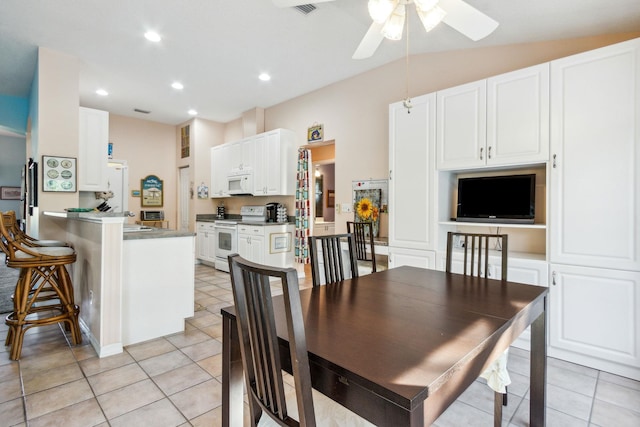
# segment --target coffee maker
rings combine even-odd
[[[277,222],[277,212],[279,204],[280,203],[267,203],[266,206],[267,215],[266,216],[266,221],[269,222]]]

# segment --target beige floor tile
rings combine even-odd
[[[76,363],[76,359],[68,346],[66,348],[58,349],[48,352],[26,356],[23,355],[20,360],[20,368],[24,376],[25,375],[40,371],[55,369],[65,365]]]
[[[91,358],[97,357],[97,352],[89,342],[88,338],[87,340],[82,343],[84,344],[71,347],[72,350],[77,360],[80,361]]]
[[[213,379],[170,396],[170,398],[179,410],[189,419],[197,417],[221,405],[222,400],[221,385],[218,381]]]
[[[217,355],[206,358],[198,361],[197,363],[211,375],[214,377],[222,376],[222,354],[217,354]]]
[[[94,397],[93,393],[86,379],[83,379],[65,384],[27,396],[26,401],[27,415],[27,419],[31,420],[74,404]]]
[[[168,396],[209,380],[213,377],[198,365],[194,363],[192,363],[159,375],[152,378],[159,388]]]
[[[149,426],[158,427],[171,427],[185,424],[185,419],[170,401],[166,398],[127,413],[117,418],[110,420],[111,427]]]
[[[12,361],[14,362],[3,365],[0,365],[0,382],[6,381],[14,379],[18,379],[20,375],[20,367],[18,362]]]
[[[201,311],[196,314],[193,319],[188,320],[188,322],[195,326],[199,328],[220,323],[221,323],[221,319],[217,316],[205,310],[206,311]],[[202,303],[206,306],[207,304]]]
[[[2,403],[13,400],[22,396],[22,390],[21,383],[19,378],[16,378],[1,382],[0,383],[0,403]]]
[[[595,395],[596,399],[603,401],[625,408],[640,412],[640,390],[637,390],[606,381],[599,381]]]
[[[127,352],[124,352],[119,354],[102,358],[96,357],[80,361],[80,365],[86,376],[90,376],[129,364],[136,362]]]
[[[614,404],[596,399],[594,402],[591,418],[591,424],[597,426],[635,427],[640,426],[640,405],[636,406],[637,412],[631,409],[618,406]]]
[[[212,325],[201,328],[201,330],[212,338],[222,339],[222,323]]]
[[[5,426],[11,426],[18,425],[25,421],[24,412],[24,407],[22,398],[18,398],[0,404],[0,409],[1,419],[0,423]]]
[[[140,361],[176,350],[176,347],[164,338],[160,338],[125,347],[125,349],[135,360]]]
[[[195,418],[190,420],[190,424],[194,427],[201,427],[222,426],[222,406],[207,412]]]
[[[222,301],[217,298],[210,296],[207,296],[195,299],[195,302],[204,307],[211,305],[218,304],[222,302]]]
[[[213,356],[222,352],[222,343],[215,339],[209,339],[209,340],[187,347],[182,348],[181,351],[187,355],[191,360],[196,361],[202,360],[202,359]]]
[[[168,336],[167,339],[174,345],[179,348],[190,346],[209,339],[211,338],[208,335],[195,328],[190,328],[192,329],[188,329],[184,332]]]
[[[95,394],[96,395],[100,395],[149,378],[144,371],[138,364],[130,364],[101,373],[87,378]]]
[[[153,377],[191,363],[193,362],[184,354],[178,350],[174,350],[174,351],[149,358],[139,362],[140,365],[148,375]]]
[[[28,395],[55,387],[71,382],[79,380],[83,378],[83,374],[78,364],[76,362],[49,370],[44,375],[41,370],[37,371],[27,372],[23,373],[24,393]]]
[[[164,398],[163,394],[151,380],[147,379],[130,385],[120,389],[101,395],[97,397],[99,403],[108,419],[110,420]]]
[[[99,425],[106,421],[101,409],[95,398],[93,398],[61,409],[29,421],[29,427],[52,427],[56,426],[73,427],[91,427]]]

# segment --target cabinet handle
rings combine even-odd
[[[555,153],[553,156],[553,162],[552,167],[555,168],[557,167],[556,159],[557,155]]]
[[[389,179],[392,180],[392,170],[389,170]]]
[[[552,285],[555,286],[556,286],[556,273],[554,270],[552,273]]]
[[[480,160],[483,160],[483,153],[484,149],[482,146],[480,149]]]
[[[489,145],[487,155],[488,159],[491,159],[491,151],[492,147],[490,146]]]

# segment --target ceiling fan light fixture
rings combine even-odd
[[[369,14],[373,21],[380,24],[385,23],[392,13],[396,7],[399,0],[368,0],[368,8]]]
[[[434,28],[443,20],[446,15],[446,11],[437,6],[434,7],[427,11],[424,11],[416,2],[416,10],[419,17],[424,27],[427,32],[431,31]]]
[[[383,27],[381,31],[382,35],[386,38],[392,40],[400,40],[402,37],[404,26],[406,9],[404,4],[398,4],[389,18]]]

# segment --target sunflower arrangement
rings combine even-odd
[[[355,209],[357,216],[360,220],[364,221],[372,219],[374,213],[374,209],[378,209],[373,207],[372,201],[368,198],[363,198],[356,203]]]

